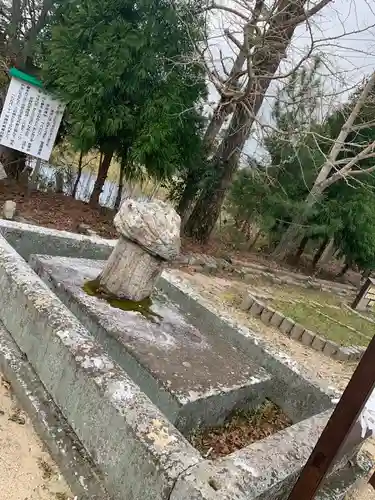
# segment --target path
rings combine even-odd
[[[27,417],[19,408],[12,394],[9,385],[0,375],[0,480],[1,500],[74,500],[68,487],[51,458],[44,448]]]
[[[249,286],[239,281],[204,275],[199,273],[189,273],[181,271],[175,271],[180,277],[188,280],[203,297],[221,310],[225,309],[238,321],[261,334],[271,345],[279,347],[282,351],[296,361],[307,370],[314,373],[317,378],[324,382],[341,390],[345,388],[352,375],[356,365],[355,363],[342,363],[326,357],[322,354],[302,345],[283,335],[273,327],[265,326],[262,322],[234,307],[233,303],[237,304],[241,301],[241,297]],[[375,500],[375,491],[366,486],[360,493],[355,495],[355,500]],[[375,440],[366,442],[366,450],[375,458]]]

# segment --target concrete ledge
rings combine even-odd
[[[103,478],[95,465],[74,434],[59,410],[48,394],[34,371],[8,333],[0,322],[0,369],[6,379],[10,383],[12,391],[30,418],[36,431],[47,447],[62,472],[72,491],[81,500],[111,500],[104,488]]]
[[[20,349],[25,354],[44,385],[103,475],[108,492],[116,499],[166,500],[177,478],[187,469],[201,460],[200,455],[166,419],[163,415],[125,374],[104,352],[102,348],[72,314],[48,288],[4,239],[0,236],[0,319]]]
[[[332,398],[337,397],[336,393],[313,378],[312,374],[275,347],[267,343],[261,335],[245,327],[236,321],[229,315],[216,308],[192,288],[188,282],[175,275],[173,271],[164,272],[158,283],[159,287],[188,314],[193,324],[200,328],[205,332],[226,338],[235,347],[240,349],[247,354],[249,358],[267,370],[274,378],[274,383],[270,389],[269,398],[275,403],[279,405],[294,422],[298,422],[332,407]]]
[[[317,441],[329,417],[330,412],[325,412],[295,425],[219,460],[214,463],[194,466],[182,475],[178,480],[171,496],[171,500],[179,500],[184,497],[196,500],[208,500],[219,498],[237,498],[243,500],[287,500],[293,485]],[[368,474],[372,466],[372,461],[364,454],[357,454],[357,448],[345,455],[336,465],[326,479],[320,491],[316,496],[316,500],[343,500],[347,494],[362,478]],[[274,450],[281,450],[277,455]]]
[[[0,233],[25,260],[28,260],[30,255],[38,253],[71,257],[78,257],[94,259],[107,259],[115,246],[117,240],[109,240],[97,237],[88,236],[26,224],[0,219]]]

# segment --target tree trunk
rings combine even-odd
[[[99,199],[103,189],[108,173],[109,168],[113,157],[113,149],[104,153],[99,168],[97,176],[92,193],[91,194],[89,204],[93,207],[97,208],[99,205]]]
[[[302,211],[296,217],[285,232],[276,248],[272,254],[273,258],[277,260],[283,260],[296,252],[306,231],[306,223],[313,207],[322,198],[323,191],[319,183],[315,183],[305,200],[305,203]]]
[[[121,162],[119,176],[118,187],[114,208],[117,212],[119,210],[122,199],[123,190],[124,182],[125,164]]]
[[[176,209],[181,218],[181,231],[183,231],[186,223],[190,216],[199,190],[201,179],[195,171],[190,171],[187,177],[185,186]]]
[[[313,258],[312,263],[312,269],[316,270],[315,269],[320,259],[323,254],[329,243],[330,242],[329,237],[325,237],[323,241],[319,247]]]
[[[18,180],[21,173],[26,167],[26,155],[21,152],[4,146],[0,146],[0,160],[4,167],[6,173],[8,177],[13,179]]]
[[[371,277],[371,275],[373,271],[372,269],[367,269],[362,272],[361,279],[364,280],[369,279],[367,278]]]
[[[293,19],[300,19],[304,11],[304,2],[290,2],[286,0],[279,0],[278,5],[278,14],[273,16],[267,31],[264,43],[260,46],[255,48],[251,56],[253,69],[257,72],[254,77],[249,79],[243,101],[236,104],[230,124],[223,139],[214,156],[213,164],[217,166],[217,177],[211,182],[206,184],[185,226],[184,233],[203,243],[207,241],[214,228],[220,213],[223,201],[237,169],[239,157],[250,132],[256,116],[263,102],[265,94],[282,59],[284,58],[298,22],[293,22]],[[274,51],[273,44],[277,45]]]
[[[301,241],[296,253],[293,258],[293,263],[297,265],[303,253],[310,238],[308,237],[310,236],[304,236]]]
[[[262,231],[263,230],[259,229],[256,234],[255,236],[250,243],[248,247],[248,251],[251,251],[253,249],[257,242],[259,238],[262,233]]]
[[[337,276],[339,277],[343,277],[349,269],[350,267],[350,262],[346,262],[341,271]]]
[[[77,175],[75,180],[72,192],[72,197],[75,198],[77,193],[78,186],[81,178],[83,169],[82,165],[83,159],[83,150],[82,152],[81,150],[79,159]]]
[[[244,27],[244,42],[239,51],[226,81],[225,86],[229,89],[234,89],[238,88],[239,81],[241,77],[241,72],[246,61],[247,55],[251,49],[248,43],[244,43],[248,39],[258,22],[266,0],[256,0],[255,4],[252,10],[252,16],[248,23]],[[222,96],[216,107],[212,118],[205,132],[203,144],[208,154],[212,149],[216,139],[226,119],[234,110],[231,101],[232,99],[225,96]]]
[[[59,194],[62,194],[64,191],[64,173],[58,170],[55,174],[55,192]]]
[[[225,138],[222,142],[217,152],[213,161],[216,166],[214,179],[210,178],[207,182],[184,228],[185,235],[189,236],[201,243],[206,243],[212,232],[218,219],[227,190],[231,183],[234,174],[237,168],[238,157],[247,138],[249,130],[254,120],[248,120],[248,115],[242,106],[237,106],[232,118]]]
[[[40,173],[42,162],[42,161],[39,157],[36,161],[35,166],[30,179],[29,180],[29,187],[32,189],[36,189],[37,187],[37,181]]]

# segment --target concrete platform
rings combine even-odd
[[[54,447],[54,435],[59,443],[65,430],[94,466],[94,473],[76,470],[85,485],[90,488],[88,498],[96,498],[95,481],[101,479],[105,487],[102,499],[107,494],[115,500],[286,500],[294,482],[316,443],[329,415],[326,410],[332,407],[331,394],[297,364],[263,339],[260,334],[237,324],[229,315],[210,307],[199,294],[167,272],[161,281],[162,289],[179,304],[184,304],[183,309],[197,328],[204,331],[207,337],[219,336],[264,367],[273,375],[272,399],[284,404],[295,417],[297,423],[282,431],[216,461],[204,459],[128,376],[123,369],[110,358],[103,347],[33,271],[17,251],[26,257],[31,250],[39,251],[41,239],[36,228],[36,237],[30,240],[25,236],[13,240],[16,250],[0,236],[0,317],[9,342],[0,342],[0,367],[11,381],[15,394],[35,418],[35,424],[46,431],[44,438],[50,448]],[[322,489],[316,496],[316,500],[343,500],[348,491],[369,472],[372,463],[358,450],[359,440],[351,443],[327,478]],[[74,238],[63,236],[62,252],[73,250]],[[77,484],[77,478],[64,471],[68,481]],[[61,420],[49,419],[54,407]],[[64,461],[64,445],[55,455]],[[93,239],[88,250],[95,253],[97,244]],[[53,241],[61,241],[61,235],[53,234]],[[50,406],[41,405],[40,394]],[[55,256],[59,254],[57,246],[52,249]]]
[[[265,370],[252,361],[241,351],[219,337],[209,336],[191,324],[189,317],[163,293],[156,291],[149,311],[156,316],[146,317],[138,312],[126,311],[113,307],[105,300],[87,294],[83,289],[84,282],[97,278],[103,267],[103,262],[90,260],[47,256],[33,256],[30,261],[31,265],[42,278],[105,348],[109,354],[130,376],[175,425],[185,434],[198,425],[213,425],[221,423],[234,408],[250,408],[262,403],[268,393],[272,378]]]

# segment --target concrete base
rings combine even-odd
[[[231,317],[211,307],[193,290],[170,273],[161,278],[159,285],[189,316],[192,326],[202,331],[208,339],[220,338],[255,364],[261,365],[273,378],[270,399],[283,407],[296,423],[287,429],[214,462],[203,459],[199,454],[92,336],[6,241],[0,236],[0,319],[12,338],[0,343],[0,368],[11,381],[16,394],[36,420],[47,421],[43,411],[35,411],[39,404],[34,398],[33,387],[43,387],[46,401],[52,401],[76,435],[88,460],[95,465],[91,471],[81,473],[84,485],[91,489],[80,493],[92,498],[99,494],[94,487],[96,483],[106,499],[106,489],[112,500],[286,500],[294,482],[311,452],[329,416],[329,409],[336,394],[323,387],[298,365],[275,347],[267,344],[261,336],[236,323]],[[357,455],[360,439],[351,442],[316,498],[323,500],[341,500],[355,483],[367,473],[371,464],[363,455]],[[32,385],[27,385],[22,369],[34,376]],[[74,477],[63,468],[68,480],[74,481]],[[20,248],[26,256],[32,245],[29,240],[27,250]],[[102,478],[105,488],[98,484]]]
[[[186,435],[197,426],[222,424],[229,413],[238,408],[252,408],[263,402],[272,384],[272,378],[268,373],[226,342],[215,336],[210,337],[192,325],[188,316],[164,294],[155,292],[149,318],[135,311],[126,311],[113,307],[106,301],[87,294],[83,289],[84,283],[97,277],[104,266],[100,261],[43,256],[32,256],[30,264],[62,301],[105,348],[109,354],[129,375],[174,424]]]
[[[70,486],[73,493],[81,500],[110,500],[110,497],[104,487],[102,475],[64,418],[59,409],[46,391],[42,383],[9,334],[0,322],[0,370],[11,386],[12,390],[20,404],[30,417],[34,428],[47,447],[51,455],[56,462]]]

